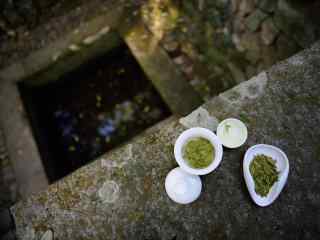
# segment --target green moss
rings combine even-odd
[[[59,191],[57,192],[58,202],[60,206],[61,207],[65,209],[69,209],[76,205],[80,200],[80,196],[78,192],[75,192],[73,191],[69,188],[63,188],[65,189],[59,188]]]
[[[153,144],[157,142],[157,138],[156,134],[149,134],[145,141],[146,144]]]
[[[85,190],[89,188],[89,187],[93,185],[92,179],[94,178],[91,178],[85,175],[78,175],[77,179],[76,180],[76,186],[77,186],[79,190]]]
[[[250,123],[250,120],[248,116],[247,118],[247,115],[243,113],[240,113],[239,116],[240,120],[244,122],[245,123]]]
[[[169,155],[173,154],[174,150],[174,145],[170,143],[171,144],[166,144],[164,148],[164,152],[168,155]]]
[[[44,194],[40,194],[38,198],[37,199],[37,200],[40,204],[45,205],[47,203],[48,199],[47,195],[43,193]]]
[[[41,223],[37,223],[33,224],[33,229],[34,227],[35,232],[44,232],[48,230],[48,227],[46,223],[44,222],[39,222]]]
[[[309,104],[320,105],[320,97],[316,96],[310,96],[296,95],[298,96],[294,96],[292,99],[294,103],[305,104]]]
[[[143,220],[144,218],[144,212],[131,212],[133,213],[129,213],[128,218],[131,222],[132,221],[136,222],[140,220]]]
[[[119,168],[111,175],[116,178],[121,179],[122,182],[124,182],[124,180],[128,180],[129,179],[126,171],[125,168]]]

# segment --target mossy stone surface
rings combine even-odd
[[[296,237],[313,239],[317,237],[320,229],[318,209],[320,208],[320,161],[319,157],[320,113],[319,91],[320,87],[320,41],[311,48],[273,67],[268,71],[212,99],[203,106],[210,114],[218,119],[233,117],[245,119],[250,134],[245,145],[235,150],[226,150],[221,164],[215,172],[204,177],[203,182],[204,190],[197,201],[187,206],[174,204],[165,193],[164,183],[167,173],[177,165],[174,159],[172,147],[176,139],[184,129],[177,119],[173,117],[146,131],[144,135],[136,138],[128,144],[109,153],[57,183],[50,186],[48,190],[18,203],[12,208],[19,238],[28,240],[41,235],[45,229],[53,229],[57,238],[62,239],[175,239],[258,239],[295,239]],[[259,208],[251,201],[242,176],[242,161],[246,148],[258,143],[267,143],[279,147],[287,154],[290,164],[290,172],[287,184],[279,198],[268,208]],[[108,203],[98,193],[103,186],[111,181],[117,185],[119,191],[117,201]]]

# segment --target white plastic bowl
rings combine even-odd
[[[223,145],[224,146],[228,148],[237,148],[243,145],[248,137],[248,133],[246,125],[241,121],[237,119],[233,118],[229,118],[224,120],[218,125],[217,131],[217,135]]]
[[[269,145],[262,144],[258,144],[249,148],[246,153],[244,157],[243,166],[243,172],[246,184],[251,197],[256,204],[262,207],[265,207],[273,203],[279,195],[284,187],[289,173],[289,163],[288,159],[286,155],[283,151],[276,147]],[[262,197],[255,192],[255,186],[254,181],[249,169],[250,164],[254,157],[259,154],[263,154],[270,157],[276,161],[277,171],[279,171],[279,178],[277,182],[273,185],[266,197]]]
[[[191,174],[198,175],[204,175],[209,173],[215,170],[219,165],[222,159],[223,154],[223,150],[222,145],[217,136],[211,131],[205,128],[195,127],[196,128],[191,128],[185,131],[180,135],[176,141],[174,151],[175,158],[179,166],[185,171]],[[215,157],[211,164],[207,168],[196,169],[189,166],[187,162],[183,157],[183,147],[189,140],[200,137],[204,138],[210,141],[210,143],[214,146],[215,152]]]
[[[165,188],[168,195],[172,200],[180,204],[188,204],[196,200],[200,195],[202,187],[202,183],[200,177],[195,175],[192,175],[184,171],[179,167],[176,168],[170,171],[166,178],[165,183]]]

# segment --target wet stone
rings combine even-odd
[[[277,4],[278,1],[276,0],[261,0],[259,1],[258,2],[258,9],[259,7],[262,11],[270,13],[274,12],[276,10]]]
[[[260,37],[259,33],[249,33],[251,32],[244,34],[241,38],[240,43],[243,48],[247,50],[245,54],[246,59],[252,63],[252,64],[256,64],[262,56],[261,55],[261,50]]]
[[[278,12],[279,12],[284,16],[288,17],[289,19],[292,18],[298,18],[303,19],[303,12],[298,10],[298,9],[294,7],[292,2],[287,0],[279,0],[278,3],[277,8]]]
[[[260,26],[262,22],[268,15],[263,12],[260,10],[255,10],[251,15],[246,18],[246,24],[249,29],[251,32],[255,32]]]
[[[231,13],[235,14],[238,9],[239,5],[239,1],[237,0],[231,0]]]
[[[281,60],[286,58],[292,55],[297,52],[300,48],[295,42],[294,40],[288,38],[283,34],[282,34],[277,38],[276,42],[277,54],[279,59]]]
[[[273,43],[277,36],[279,32],[279,31],[273,22],[272,18],[269,18],[262,23],[261,36],[262,41],[265,45],[269,45]]]
[[[245,16],[249,14],[254,10],[255,6],[254,0],[241,0],[240,4],[239,5],[239,15],[241,16]]]
[[[227,64],[227,65],[235,82],[238,83],[239,83],[246,80],[246,77],[244,73],[241,68],[240,68],[235,64],[231,62],[230,62],[228,63]]]

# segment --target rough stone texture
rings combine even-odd
[[[157,36],[149,32],[142,23],[138,23],[135,27],[130,26],[128,31],[120,30],[123,37],[131,51],[144,70],[144,71],[169,107],[174,114],[183,115],[187,114],[203,103],[202,99],[192,87],[185,79],[181,73],[173,64],[170,58],[160,46]]]
[[[247,27],[248,27],[251,32],[253,32],[257,30],[261,24],[263,20],[267,18],[268,15],[263,12],[262,11],[258,9],[259,10],[254,11],[251,15],[250,14],[246,20]]]
[[[16,201],[17,199],[17,190],[16,181],[12,166],[10,160],[9,162],[9,158],[2,129],[0,127],[0,193],[1,191],[0,198],[0,209],[12,206]]]
[[[277,0],[262,0],[258,1],[258,8],[259,8],[263,11],[269,13],[273,13],[276,8],[277,4]]]
[[[71,1],[63,0],[3,0],[0,4],[0,67],[7,66],[26,57],[32,52],[48,46],[77,28],[80,29],[86,25],[86,21],[96,15],[111,12],[110,4],[121,4],[132,8],[127,15],[123,16],[123,20],[130,21],[130,14],[141,18],[150,31],[156,35],[159,41],[173,58],[183,55],[189,63],[177,66],[191,82],[195,79],[193,86],[204,99],[208,99],[250,77],[251,73],[244,75],[248,66],[256,72],[266,68],[280,60],[287,58],[301,49],[307,47],[320,37],[320,25],[318,14],[320,7],[319,1],[283,0],[262,0],[206,1],[190,0],[186,1],[152,0],[75,0]],[[268,38],[267,32],[277,30],[263,26],[260,17],[265,15],[273,21],[280,34]],[[238,39],[250,40],[245,45],[259,46],[259,50],[242,47],[243,42]],[[12,25],[2,16],[4,12],[9,13],[8,17],[17,24]],[[253,30],[257,31],[258,38],[245,38]],[[286,39],[286,43],[278,46],[278,38]],[[280,50],[282,54],[272,54]],[[30,15],[25,15],[29,8]],[[268,43],[267,48],[263,41]],[[230,62],[234,67],[230,68]],[[279,43],[283,43],[282,39]]]
[[[209,129],[212,131],[216,131],[217,128],[219,123],[218,119],[212,116],[210,116],[207,110],[201,107],[200,107],[198,108],[187,116],[183,118],[182,117],[179,121],[180,125],[181,123],[184,127],[188,128],[197,127],[201,127]]]
[[[17,190],[20,196],[27,196],[31,193],[35,193],[39,191],[47,188],[48,184],[47,177],[46,177],[36,143],[33,137],[32,131],[29,126],[28,121],[26,121],[26,114],[17,86],[15,82],[8,82],[10,80],[2,78],[0,72],[0,81],[1,85],[0,92],[0,123],[3,128],[3,132],[5,136],[6,144],[9,158],[13,168],[17,182]]]
[[[0,128],[0,239],[5,240],[15,240],[15,233],[14,229],[13,222],[10,215],[9,209],[13,204],[17,202],[18,199],[16,178],[15,177],[12,165],[9,158],[2,129]]]
[[[225,149],[223,161],[216,171],[202,178],[204,187],[202,194],[197,201],[187,206],[175,204],[167,196],[164,189],[165,176],[176,165],[173,154],[174,141],[184,129],[175,118],[171,118],[147,131],[144,135],[134,139],[131,143],[109,153],[87,166],[75,172],[61,181],[50,186],[48,190],[16,204],[12,209],[15,218],[19,239],[37,239],[48,229],[52,229],[58,239],[248,239],[316,239],[320,232],[320,161],[319,157],[320,115],[319,83],[320,73],[320,41],[311,48],[275,66],[268,71],[214,98],[203,106],[213,116],[220,120],[229,117],[241,118],[248,125],[249,137],[244,147],[234,150]],[[242,176],[242,160],[245,151],[248,147],[258,143],[272,144],[281,148],[287,153],[290,163],[290,172],[287,185],[277,200],[268,208],[259,208],[251,201]]]
[[[261,38],[262,42],[266,45],[269,45],[273,43],[279,33],[279,29],[276,28],[271,18],[269,18],[263,22],[261,26]]]
[[[0,66],[2,67],[10,65],[22,58],[24,58],[33,52],[42,48],[57,40],[70,32],[74,28],[82,24],[87,20],[100,13],[107,11],[114,3],[120,1],[108,0],[93,0],[89,2],[85,0],[72,0],[74,1],[59,0],[51,4],[52,0],[32,0],[19,0],[26,3],[37,12],[37,16],[38,20],[32,27],[28,21],[17,22],[13,27],[7,20],[1,21],[2,16],[0,12],[0,22],[3,22],[4,29],[2,32],[8,33],[12,32],[13,36],[6,36],[2,40],[0,36],[0,49],[1,54],[0,61]],[[10,7],[10,16],[18,15],[17,11],[14,7]],[[4,2],[13,2],[17,5],[17,1],[4,0]],[[1,36],[1,23],[0,25],[0,34]],[[36,5],[40,5],[37,8]]]
[[[42,85],[57,80],[61,76],[79,67],[86,62],[104,54],[121,43],[121,35],[131,49],[133,54],[160,93],[167,104],[174,114],[185,115],[202,104],[202,100],[175,67],[167,53],[160,47],[156,38],[141,25],[132,20],[128,22],[121,17],[128,15],[121,5],[110,6],[110,12],[96,16],[89,20],[80,28],[76,28],[57,41],[42,49],[34,52],[26,58],[7,68],[0,71],[0,121],[6,137],[10,159],[15,171],[19,193],[23,197],[47,188],[48,181],[35,140],[32,133],[32,129],[27,117],[27,113],[19,92],[18,83],[22,81],[31,85]]]

